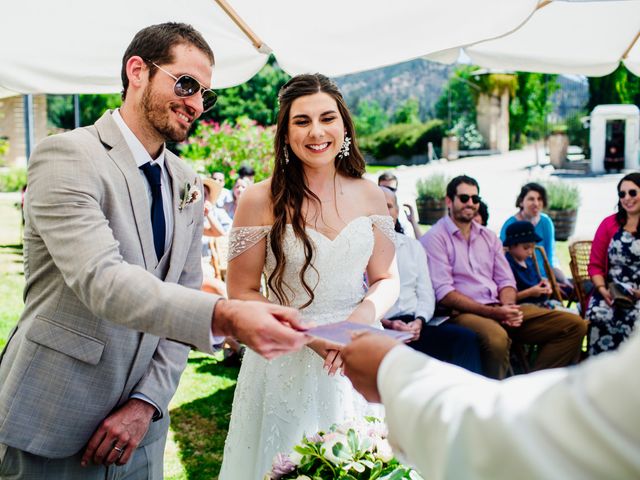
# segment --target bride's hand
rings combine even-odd
[[[332,376],[343,370],[343,361],[341,353],[339,350],[329,350],[324,362],[324,367],[328,372],[329,375]]]
[[[327,370],[330,375],[333,375],[338,369],[342,367],[342,358],[339,354],[342,346],[322,339],[315,339],[306,345],[320,356],[324,361],[323,367]]]

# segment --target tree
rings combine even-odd
[[[476,89],[471,86],[476,84],[471,73],[478,68],[472,65],[462,65],[457,68],[443,89],[441,94],[436,103],[435,108],[437,118],[443,119],[447,121],[447,126],[450,130],[454,125],[459,124],[470,125],[476,123],[476,102],[477,100]]]
[[[79,98],[80,109],[81,113],[80,118],[80,126],[92,125],[106,110],[118,108],[121,104],[121,98],[120,94],[81,94]],[[59,128],[68,129],[74,128],[74,108],[72,95],[47,95],[47,109],[48,123],[52,126]]]
[[[398,106],[393,115],[393,124],[413,124],[420,123],[419,112],[420,107],[419,102],[415,97],[411,97]]]
[[[621,64],[615,71],[608,75],[601,77],[588,77],[589,89],[589,101],[587,107],[590,112],[594,107],[601,104],[633,104],[640,105],[640,78],[631,73]]]
[[[355,111],[358,113],[354,116],[354,120],[356,131],[359,136],[363,136],[373,134],[385,128],[389,123],[389,119],[387,114],[377,101],[373,100],[363,100],[358,102]]]
[[[525,138],[532,139],[539,139],[544,137],[546,133],[546,119],[553,109],[553,105],[550,100],[552,95],[559,87],[557,80],[557,75],[552,75],[537,73],[518,72],[516,76],[517,82],[515,93],[510,105],[510,123],[509,127],[512,146],[518,146],[522,144]]]
[[[280,89],[290,78],[277,64],[272,56],[264,67],[250,80],[240,85],[218,91],[218,101],[215,107],[201,118],[205,120],[213,120],[219,123],[228,122],[234,124],[237,118],[244,117],[251,118],[261,125],[272,125],[276,123],[276,117],[278,109],[278,93]]]

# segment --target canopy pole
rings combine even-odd
[[[257,36],[247,24],[237,13],[229,4],[226,0],[215,0],[215,1],[229,17],[241,30],[247,37],[251,42],[256,49],[260,51],[263,47],[263,43],[261,39]]]
[[[23,96],[24,125],[25,131],[25,151],[27,164],[28,164],[35,141],[33,112],[33,94],[27,94]]]
[[[80,99],[78,94],[74,94],[73,96],[74,114],[74,128],[78,128],[82,125],[81,124]]]
[[[630,52],[637,42],[640,37],[640,29],[638,32],[631,43],[625,51],[622,56],[622,60],[625,60],[628,56]]]

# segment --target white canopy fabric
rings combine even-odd
[[[559,1],[555,0],[539,8],[524,25],[512,33],[496,39],[485,41],[466,47],[464,51],[473,63],[487,68],[550,73],[578,74],[592,76],[601,76],[613,72],[622,61],[633,74],[640,75],[640,0]]]
[[[227,0],[230,5],[264,44],[259,51],[215,0],[174,1],[170,0],[111,0],[107,2],[92,0],[25,0],[3,9],[0,33],[0,86],[23,93],[99,93],[116,92],[121,89],[120,71],[122,54],[135,33],[145,26],[166,21],[187,22],[201,31],[214,50],[216,61],[212,83],[215,88],[229,87],[247,81],[264,65],[270,50],[287,73],[318,72],[333,76],[362,71],[396,63],[505,34],[521,25],[535,10],[538,0],[398,0],[392,2],[376,0],[324,0],[320,2],[293,0]]]

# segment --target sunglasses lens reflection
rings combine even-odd
[[[199,82],[191,77],[186,75],[182,75],[176,82],[175,87],[175,91],[178,96],[182,97],[186,97],[194,95],[200,88]]]

